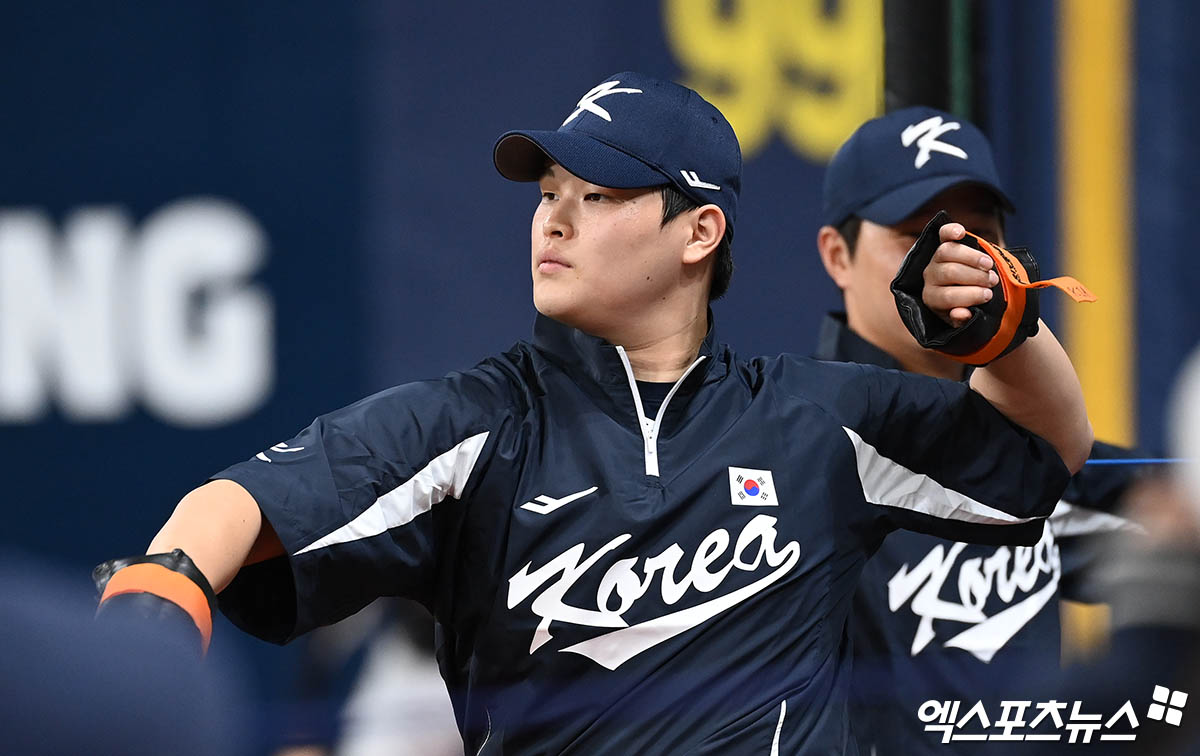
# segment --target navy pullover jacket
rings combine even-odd
[[[1087,575],[1102,552],[1098,535],[1134,526],[1112,513],[1133,474],[1127,466],[1085,466],[1058,501],[1036,546],[974,545],[907,530],[891,533],[863,569],[849,622],[854,658],[850,713],[861,752],[882,756],[946,756],[1014,751],[1012,741],[955,740],[944,744],[938,731],[927,731],[917,712],[925,701],[960,701],[958,720],[963,720],[976,702],[983,701],[990,718],[997,719],[1003,714],[1002,699],[1027,700],[1041,689],[1041,680],[1058,668],[1061,652],[1060,597],[1086,602],[1099,600]],[[849,329],[841,313],[826,317],[819,336],[817,358],[898,368],[896,360]],[[1001,735],[1004,730],[983,728],[975,718],[953,732],[959,735]],[[1128,450],[1097,442],[1091,456],[1104,458],[1136,456]],[[1047,724],[1035,730],[1018,731],[1048,735],[1057,732]],[[1023,486],[1026,482],[1013,478],[1008,485]]]
[[[428,606],[439,626],[439,658],[468,754],[853,754],[846,703],[851,678],[846,616],[863,565],[887,533],[898,527],[993,542],[1035,544],[1069,474],[1050,445],[1007,421],[982,398],[959,384],[858,365],[824,363],[791,355],[742,361],[710,331],[696,360],[652,417],[646,417],[623,349],[540,316],[533,339],[461,373],[396,387],[319,418],[300,434],[216,475],[239,482],[255,497],[288,554],[244,569],[220,598],[223,612],[248,631],[277,643],[347,616],[381,595],[410,597]]]

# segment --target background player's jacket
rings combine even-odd
[[[259,503],[290,556],[245,568],[221,597],[222,610],[248,631],[277,642],[346,616],[380,595],[409,596],[426,604],[439,622],[439,658],[469,754],[749,754],[854,753],[845,701],[851,679],[845,617],[861,567],[886,533],[897,527],[920,528],[948,536],[1033,543],[1069,476],[1049,444],[1017,428],[963,385],[856,365],[838,365],[789,356],[742,361],[710,331],[695,362],[651,419],[645,415],[624,350],[543,317],[537,319],[534,339],[462,373],[393,388],[317,420],[297,436],[219,474],[244,485]]]
[[[1089,602],[1098,600],[1085,576],[1101,550],[1094,536],[1132,525],[1111,513],[1131,476],[1129,467],[1086,467],[1072,479],[1036,546],[991,546],[962,543],[916,532],[898,531],[889,535],[867,563],[854,596],[849,624],[854,656],[851,716],[861,753],[916,755],[991,752],[1013,748],[1011,743],[959,741],[943,744],[939,732],[926,732],[917,712],[924,701],[962,701],[961,716],[977,701],[984,700],[987,711],[999,716],[1001,699],[1028,700],[1040,678],[1060,665],[1060,597]],[[823,323],[816,358],[900,368],[894,359],[850,330],[842,314],[830,314]],[[1097,442],[1092,457],[1134,456],[1129,451]],[[986,733],[976,720],[963,733]],[[1021,479],[1012,479],[1008,485],[1023,486]]]

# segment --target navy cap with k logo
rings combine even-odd
[[[504,133],[494,146],[493,159],[500,174],[514,181],[538,181],[545,169],[548,158],[589,183],[612,188],[637,188],[672,184],[698,204],[716,204],[724,213],[728,229],[733,229],[741,180],[742,159],[736,135],[722,113],[692,89],[632,71],[613,74],[582,96],[556,131],[521,130]]]
[[[828,165],[824,182],[822,216],[824,223],[837,226],[853,215],[884,225],[893,225],[902,221],[945,189],[964,184],[982,186],[994,194],[999,205],[1009,212],[1013,211],[1012,204],[1001,188],[990,145],[981,131],[968,121],[930,107],[911,107],[893,112],[865,123],[841,146]]]

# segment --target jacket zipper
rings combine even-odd
[[[706,357],[701,355],[688,367],[672,387],[664,399],[654,419],[646,417],[631,364],[623,347],[615,346],[623,364],[633,397],[644,444],[645,471],[647,475],[658,477],[659,473],[657,450],[657,442],[662,420],[669,403],[687,377]]]

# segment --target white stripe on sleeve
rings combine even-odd
[[[407,524],[447,497],[456,498],[460,497],[489,434],[485,431],[466,439],[434,459],[407,481],[379,498],[367,509],[350,522],[298,551],[296,555],[333,545],[376,536],[392,528]]]
[[[851,429],[842,426],[853,444],[857,459],[857,467],[865,498],[869,503],[903,509],[944,519],[970,523],[1009,525],[1019,524],[1045,518],[1032,517],[1024,518],[1014,516],[975,500],[964,494],[945,487],[922,473],[917,473],[886,457]]]

